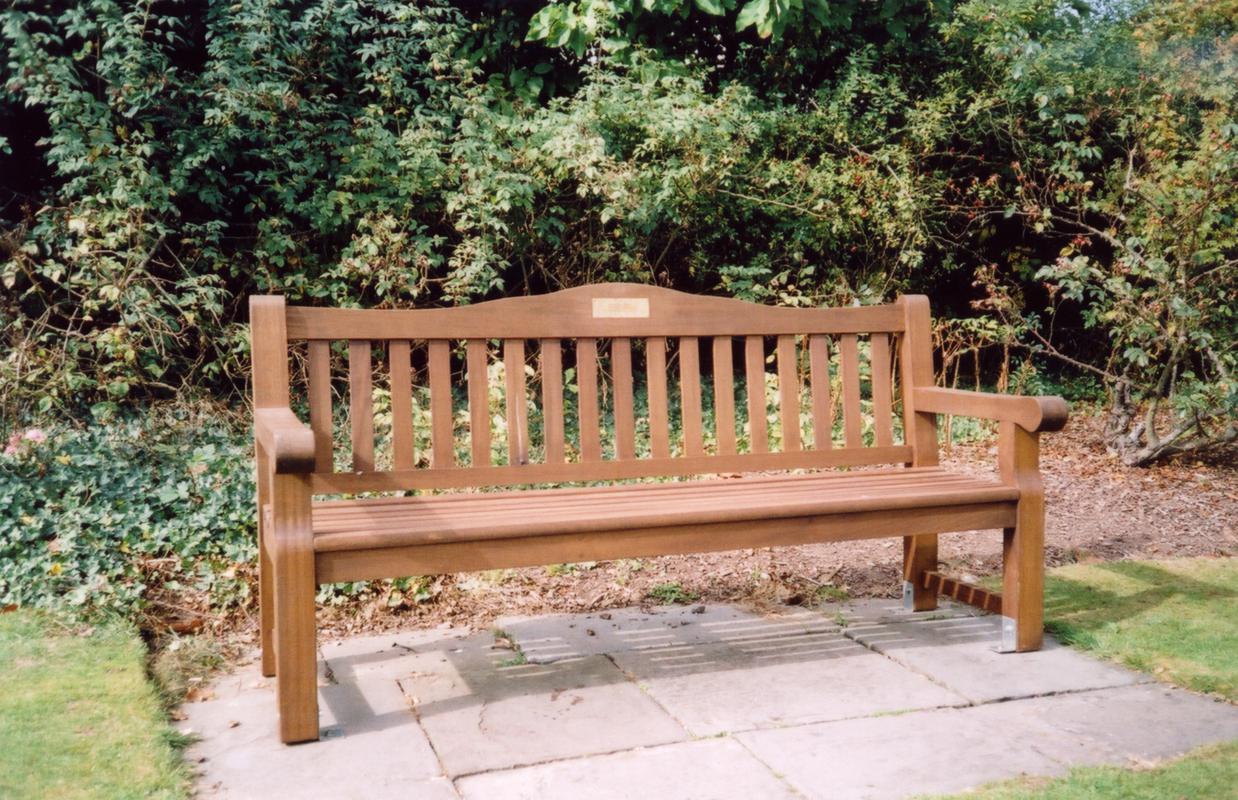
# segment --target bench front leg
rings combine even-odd
[[[276,475],[272,477],[271,518],[269,550],[273,567],[274,623],[274,648],[279,715],[280,737],[285,744],[319,739],[317,692],[317,656],[315,606],[316,584],[311,522],[311,494],[307,475]]]
[[[1012,422],[1002,421],[999,427],[999,467],[1003,482],[1016,486],[1020,491],[1015,527],[1004,529],[1003,558],[1002,624],[1001,650],[1006,653],[1038,650],[1043,644],[1044,546],[1045,508],[1044,490],[1039,468],[1039,434],[1028,431]]]

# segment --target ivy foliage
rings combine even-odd
[[[172,593],[184,598],[196,593],[220,611],[246,601],[250,590],[249,567],[255,557],[254,486],[248,441],[227,426],[178,411],[81,429],[66,427],[21,429],[13,434],[0,458],[0,606],[66,607],[139,614]],[[163,616],[175,616],[175,609],[152,609]]]

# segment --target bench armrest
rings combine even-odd
[[[1030,433],[1057,431],[1065,427],[1069,414],[1069,405],[1059,396],[1019,396],[932,387],[913,389],[913,401],[916,412],[928,412],[1012,422]]]
[[[277,474],[308,473],[313,471],[315,466],[315,442],[312,430],[298,419],[289,408],[259,408],[254,411],[255,436]]]

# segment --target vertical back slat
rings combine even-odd
[[[747,336],[745,343],[745,357],[747,400],[750,442],[749,451],[755,453],[768,453],[768,440],[766,416],[763,337],[759,336]]]
[[[889,446],[893,445],[892,412],[892,377],[890,339],[887,334],[875,333],[870,336],[870,359],[875,440],[876,446]]]
[[[688,456],[697,456],[704,455],[704,448],[702,424],[699,348],[699,339],[695,337],[681,337],[679,341],[679,365],[684,453]]]
[[[392,425],[392,465],[395,470],[413,469],[415,461],[412,400],[411,354],[410,342],[405,340],[392,340],[388,344]]]
[[[556,339],[541,340],[539,348],[542,376],[543,434],[546,464],[559,464],[564,462],[565,454],[564,440],[562,351],[560,341]]]
[[[614,385],[615,454],[618,459],[635,459],[634,393],[632,367],[631,344],[629,337],[613,338],[611,349]]]
[[[469,411],[470,421],[471,466],[492,466],[489,401],[488,345],[485,339],[475,339],[467,341],[466,350]]]
[[[826,336],[817,334],[809,336],[809,351],[813,429],[813,448],[818,450],[832,448],[833,420],[829,367],[828,341]]]
[[[334,468],[333,455],[333,429],[330,360],[330,342],[325,340],[309,340],[308,381],[308,397],[310,408],[311,428],[313,432],[315,445],[315,471],[320,472],[332,472]]]
[[[454,466],[453,417],[451,386],[450,345],[447,340],[430,340],[428,344],[428,356],[431,416],[431,463],[434,468],[450,468]]]
[[[593,338],[579,338],[577,342],[577,376],[579,391],[579,404],[578,413],[580,429],[580,448],[582,461],[598,461],[602,459],[598,394],[598,375],[597,340]]]
[[[801,450],[799,415],[799,387],[796,343],[794,335],[779,335],[777,341],[777,365],[779,381],[780,407],[783,436],[783,452],[789,452]]]
[[[670,456],[666,342],[665,337],[652,337],[646,340],[646,362],[650,433],[651,455],[655,458],[666,458]]]
[[[374,442],[371,349],[371,342],[354,340],[349,342],[349,390],[353,471],[372,471],[374,467]]]
[[[735,418],[732,339],[728,336],[716,336],[713,340],[713,357],[714,401],[718,448],[718,453],[724,455],[737,453]]]
[[[528,442],[527,405],[525,377],[525,352],[524,341],[520,339],[505,339],[504,344],[505,401],[509,463],[513,465],[528,463]]]
[[[843,399],[844,429],[845,443],[847,447],[863,447],[862,435],[861,402],[858,351],[858,340],[856,334],[842,334],[840,338],[840,347]]]

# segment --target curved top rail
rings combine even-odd
[[[397,339],[542,338],[825,334],[896,332],[904,330],[903,310],[893,305],[844,308],[793,308],[768,306],[735,299],[695,295],[645,284],[610,283],[582,286],[542,295],[514,297],[449,308],[378,310],[291,306],[287,308],[287,334],[289,339]]]

